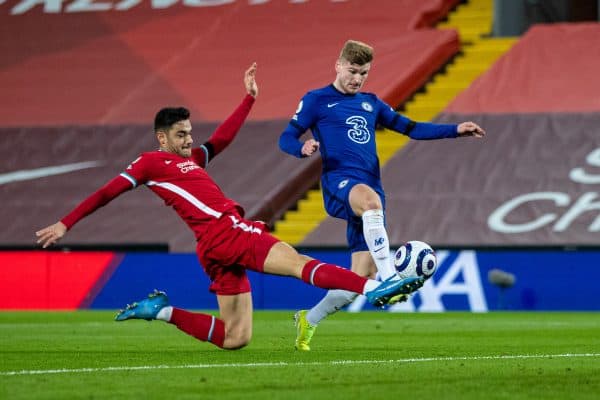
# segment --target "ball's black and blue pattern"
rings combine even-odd
[[[433,275],[437,266],[437,262],[435,253],[431,247],[424,242],[416,241],[409,241],[402,246],[396,251],[395,256],[394,263],[396,270],[401,277],[408,277],[412,276],[423,277],[427,279]]]

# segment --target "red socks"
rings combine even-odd
[[[339,289],[348,290],[357,293],[362,294],[367,278],[362,277],[348,270],[338,266],[321,262],[317,260],[310,260],[304,267],[302,271],[302,280],[307,283],[325,289]]]
[[[341,267],[331,264],[324,263],[317,260],[311,260],[304,265],[302,272],[302,280],[307,283],[325,289],[342,289],[362,294],[366,283],[367,279]],[[202,341],[208,341],[223,349],[223,345],[225,338],[225,326],[222,320],[208,314],[194,313],[178,308],[173,307],[171,318],[169,322],[182,331]]]
[[[223,321],[211,315],[198,313],[193,313],[177,308],[173,307],[173,310],[170,323],[175,325],[182,331],[202,341],[208,341],[221,348],[223,348],[223,344],[225,337],[225,327]]]

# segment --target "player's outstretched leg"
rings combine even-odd
[[[155,289],[147,298],[140,301],[129,304],[127,306],[124,310],[120,310],[114,319],[117,321],[122,321],[130,319],[144,319],[149,321],[156,319],[158,313],[162,308],[169,306],[169,301],[166,293]]]
[[[307,310],[301,310],[296,312],[294,316],[295,326],[296,324],[297,334],[295,344],[295,349],[303,351],[309,351],[310,349],[309,343],[314,333],[316,326],[311,325],[306,318]]]
[[[241,344],[237,342],[225,344],[226,333],[224,321],[212,315],[200,313],[193,313],[170,305],[166,292],[156,290],[147,297],[147,298],[129,305],[124,310],[120,310],[115,318],[116,322],[131,319],[161,320],[174,325],[179,329],[189,335],[194,337],[200,341],[209,342],[221,348],[242,348],[246,343]]]
[[[399,280],[396,278],[390,277],[373,290],[365,293],[368,302],[376,307],[383,307],[392,303],[392,299],[397,299],[395,302],[399,301],[403,295],[407,295],[414,292],[424,285],[424,278],[411,277]]]
[[[380,282],[362,277],[354,273],[336,265],[323,263],[314,259],[307,262],[302,269],[301,276],[303,281],[315,286],[327,289],[341,289],[361,293],[365,295],[369,303],[377,307],[382,307],[389,304],[390,300],[399,295],[412,293],[422,287],[424,282],[424,278],[411,277],[402,279],[391,277],[382,282]]]

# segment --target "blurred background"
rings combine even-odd
[[[305,92],[331,83],[335,76],[334,63],[346,39],[364,40],[375,48],[375,59],[364,91],[373,92],[408,117],[418,121],[450,122],[475,121],[488,131],[484,140],[418,142],[388,130],[377,131],[377,142],[387,200],[387,227],[394,248],[409,240],[425,240],[437,250],[439,270],[410,301],[390,308],[392,312],[467,310],[600,310],[596,283],[600,277],[600,0],[155,0],[0,0],[0,185],[2,227],[0,237],[0,309],[114,309],[157,288],[167,290],[174,304],[189,308],[217,308],[196,258],[194,236],[174,212],[144,188],[128,192],[75,226],[62,243],[49,252],[36,247],[34,232],[62,218],[78,203],[124,169],[139,153],[156,148],[152,127],[155,111],[165,106],[185,106],[191,110],[195,142],[201,144],[244,97],[243,72],[255,60],[258,64],[259,96],[249,118],[232,145],[207,168],[226,194],[244,205],[247,217],[267,221],[275,235],[314,257],[346,266],[351,262],[345,239],[345,223],[325,216],[319,184],[320,160],[292,158],[279,150],[277,141]],[[313,304],[325,292],[294,280],[251,274],[256,309],[295,309]],[[361,297],[348,308],[353,311],[370,309]]]

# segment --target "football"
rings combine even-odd
[[[427,243],[420,241],[410,241],[399,247],[395,254],[394,263],[395,268],[398,274],[401,278],[414,277],[422,277],[426,280],[430,278],[434,273],[437,267],[437,261],[435,253],[431,247]]]

